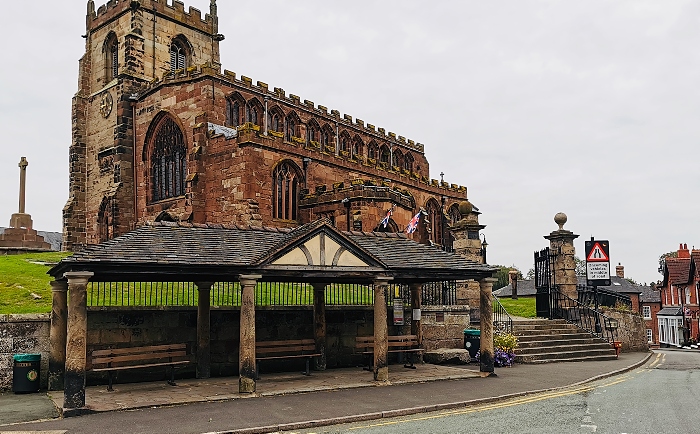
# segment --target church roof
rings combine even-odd
[[[410,240],[403,234],[352,232],[340,232],[326,221],[320,220],[300,226],[295,229],[164,222],[150,223],[115,239],[88,247],[63,260],[48,273],[59,279],[67,271],[93,271],[93,281],[148,279],[183,280],[229,278],[244,274],[262,274],[264,279],[276,280],[285,279],[317,280],[325,277],[338,278],[345,281],[367,281],[380,275],[393,277],[395,282],[449,280],[491,277],[496,268],[467,260],[461,256]]]

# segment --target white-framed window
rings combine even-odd
[[[691,302],[691,295],[690,291],[687,287],[685,288],[684,289],[686,301],[686,304],[690,304]]]
[[[649,306],[643,306],[643,315],[644,319],[651,319],[651,307]]]
[[[653,343],[653,333],[652,329],[646,329],[646,331],[648,343]]]

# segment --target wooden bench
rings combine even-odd
[[[135,347],[114,349],[94,350],[92,353],[92,366],[91,371],[96,372],[108,371],[108,391],[112,391],[112,371],[127,370],[142,368],[163,366],[170,367],[171,374],[167,384],[175,385],[174,376],[174,367],[192,363],[186,351],[187,344],[175,344]]]
[[[404,365],[405,368],[416,369],[413,359],[413,355],[422,353],[424,350],[418,347],[418,340],[416,335],[400,335],[398,336],[388,336],[388,353],[398,353],[407,356],[409,363]],[[356,339],[356,349],[360,351],[368,360],[367,366],[366,370],[371,370],[373,360],[372,356],[374,352],[374,336],[358,336]]]
[[[301,339],[299,340],[273,341],[264,341],[256,342],[256,378],[259,378],[259,362],[263,360],[288,359],[291,358],[306,358],[306,366],[304,375],[310,375],[310,362],[312,358],[322,356],[316,351],[316,347],[314,339]]]

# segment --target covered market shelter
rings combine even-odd
[[[453,280],[476,280],[490,289],[494,267],[470,261],[456,254],[410,240],[404,234],[352,232],[341,232],[326,220],[318,220],[293,229],[164,222],[150,223],[115,239],[89,247],[63,260],[48,272],[53,278],[53,310],[51,320],[51,350],[49,368],[49,387],[56,390],[64,389],[64,409],[79,409],[85,407],[85,391],[88,339],[87,313],[89,285],[101,282],[194,282],[198,291],[195,358],[197,377],[210,377],[210,291],[215,282],[239,282],[240,299],[239,374],[239,393],[254,392],[256,387],[256,358],[255,287],[260,282],[302,282],[313,287],[314,338],[317,352],[321,354],[319,366],[325,369],[326,336],[324,291],[330,283],[371,285],[373,289],[374,335],[373,376],[378,381],[388,381],[388,339],[386,291],[389,283],[407,285],[410,290],[413,313],[412,332],[420,329],[420,294],[423,283]]]

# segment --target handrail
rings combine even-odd
[[[596,292],[597,294],[597,301],[599,306],[604,306],[615,307],[618,305],[625,307],[630,310],[632,310],[632,302],[629,295],[621,294],[609,289],[603,288],[595,288],[585,285],[577,285],[578,299],[579,302],[585,305],[595,305],[596,301]]]
[[[612,344],[616,340],[617,328],[617,320],[609,318],[603,314],[590,307],[579,302],[561,293],[558,287],[553,287],[550,292],[551,298],[551,310],[553,318],[563,319],[569,323],[573,324],[592,335],[601,338]]]
[[[497,297],[492,295],[493,299],[492,307],[493,315],[493,322],[494,330],[502,331],[508,333],[512,334],[513,330],[513,321],[508,312],[500,302]]]

